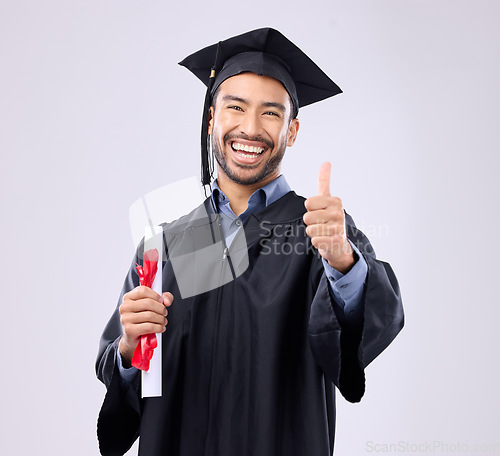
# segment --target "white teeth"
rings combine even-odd
[[[238,151],[242,151],[260,154],[264,151],[264,147],[259,147],[244,145],[236,142],[232,144],[233,149]],[[244,154],[240,154],[246,157],[252,157]]]
[[[256,156],[254,155],[250,155],[241,153],[237,154],[241,156],[241,157],[248,158],[253,158]]]

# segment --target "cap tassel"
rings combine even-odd
[[[213,87],[215,79],[218,55],[220,46],[220,42],[219,41],[217,48],[214,64],[211,69],[205,97],[202,120],[201,133],[201,182],[203,186],[210,185],[213,178],[213,161],[211,164],[209,158],[211,152],[208,140],[208,123],[209,111],[211,104],[211,91]]]
[[[202,120],[201,135],[201,180],[203,186],[210,185],[213,175],[213,169],[210,169],[209,158],[208,129],[208,125],[209,109],[211,105],[211,91],[215,77],[211,76],[216,72],[212,69],[210,78],[205,98]]]

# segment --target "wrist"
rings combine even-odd
[[[122,359],[122,363],[124,368],[130,368],[131,366],[132,359],[135,348],[130,346],[123,337],[121,339],[120,337],[119,346],[119,351]]]
[[[346,274],[353,267],[357,260],[357,256],[351,246],[349,242],[347,242],[345,252],[340,255],[334,256],[330,258],[325,258],[330,266],[332,267],[342,274]]]
[[[350,271],[350,269],[354,266],[355,262],[356,262],[353,254],[347,256],[347,258],[338,259],[338,258],[334,261],[328,261],[328,264],[338,271],[342,273],[343,274],[345,274]]]

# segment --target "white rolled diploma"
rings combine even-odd
[[[162,333],[156,334],[157,342],[157,346],[154,350],[153,355],[150,361],[150,367],[148,371],[141,371],[142,380],[141,385],[141,391],[142,397],[158,397],[162,395]],[[163,230],[160,226],[152,226],[146,227],[144,247],[144,252],[153,249],[157,249],[159,255],[157,272],[151,288],[160,295],[162,294],[162,274]]]

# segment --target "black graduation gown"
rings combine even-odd
[[[169,323],[163,336],[163,395],[155,398],[140,399],[140,374],[132,385],[123,386],[116,363],[116,352],[121,331],[118,306],[102,335],[96,367],[98,378],[108,387],[98,420],[98,436],[102,455],[122,455],[140,435],[139,454],[149,456],[330,456],[333,451],[335,420],[335,385],[348,401],[357,402],[363,397],[365,385],[364,367],[387,347],[403,326],[403,313],[397,280],[390,266],[376,258],[368,239],[355,226],[350,216],[346,216],[347,234],[362,253],[368,266],[363,303],[363,325],[351,328],[344,320],[342,310],[332,301],[320,255],[310,244],[302,218],[305,211],[303,198],[291,191],[270,206],[248,217],[244,224],[248,253],[248,266],[243,274],[221,287],[183,300],[169,261],[163,266],[163,290],[172,292],[175,301],[169,309]],[[182,243],[213,236],[213,226],[199,223],[191,215],[201,208],[165,227],[165,232],[184,233]],[[136,256],[128,273],[120,298],[139,284],[135,264],[140,259]],[[211,212],[208,199],[203,206]]]

